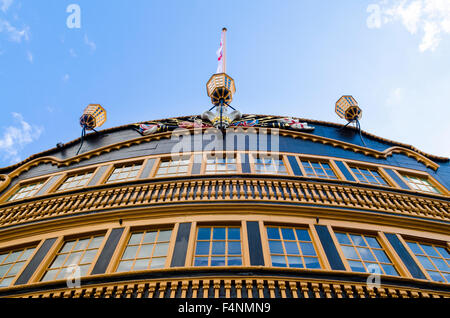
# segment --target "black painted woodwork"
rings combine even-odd
[[[347,168],[342,161],[335,160],[335,162],[339,169],[343,174],[345,178],[349,181],[356,181],[350,172]]]
[[[185,266],[186,256],[189,241],[189,237],[191,228],[191,223],[181,223],[178,228],[175,246],[172,258],[171,267],[181,267]]]
[[[415,262],[412,257],[408,252],[405,247],[398,238],[396,234],[390,233],[385,233],[385,235],[394,249],[405,265],[410,273],[414,278],[421,279],[426,279],[425,275],[423,273]]]
[[[33,257],[24,270],[16,281],[14,285],[18,285],[27,284],[29,280],[32,276],[47,254],[55,242],[57,238],[52,238],[44,241],[40,248],[38,250],[34,255]]]
[[[403,189],[410,189],[408,185],[396,174],[393,170],[385,168],[384,170],[388,173],[391,178]]]
[[[345,267],[338,252],[330,233],[327,227],[323,225],[315,225],[315,228],[320,240],[328,260],[330,265],[333,270],[345,270]]]
[[[246,225],[247,225],[248,242],[249,246],[250,258],[250,265],[255,266],[264,265],[264,260],[262,247],[260,230],[259,226],[259,222],[255,221],[247,221]]]
[[[105,273],[114,252],[123,233],[124,228],[116,228],[111,231],[109,236],[93,269],[91,275],[97,274],[101,274]]]
[[[302,173],[300,168],[296,159],[297,158],[293,156],[289,156],[287,157],[292,170],[293,170],[294,175],[298,176],[302,176]]]

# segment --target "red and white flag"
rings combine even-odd
[[[216,72],[216,74],[220,73],[224,73],[224,46],[225,34],[225,30],[223,30],[221,36],[220,46],[218,50],[217,49],[216,54],[218,58],[218,66]]]

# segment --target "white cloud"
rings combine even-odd
[[[450,0],[380,0],[378,4],[371,4],[368,8],[367,12],[374,12],[368,20],[368,28],[380,28],[384,24],[400,21],[409,33],[414,34],[421,34],[422,39],[418,49],[422,52],[429,50],[433,51],[437,48],[444,35],[450,35]]]
[[[84,39],[85,44],[89,46],[90,47],[92,51],[95,51],[96,50],[96,46],[95,42],[92,41],[88,39],[87,34],[85,34]]]
[[[74,49],[72,48],[69,49],[69,53],[72,57],[76,58],[74,57],[77,57],[77,55]]]
[[[8,36],[11,41],[19,43],[23,40],[28,40],[29,38],[29,27],[27,26],[23,27],[21,30],[13,26],[6,20],[0,19],[0,33],[5,32]]]
[[[33,63],[34,58],[31,52],[29,51],[27,51],[27,58],[30,63]]]
[[[0,153],[4,160],[8,160],[13,163],[20,161],[20,157],[19,153],[26,145],[31,143],[39,138],[43,130],[41,127],[34,126],[25,121],[22,115],[18,113],[13,112],[12,114],[17,124],[4,128],[4,132],[2,137],[0,139]]]
[[[396,88],[390,93],[386,101],[386,104],[391,106],[395,106],[403,100],[403,92],[402,88]]]
[[[64,74],[64,76],[62,78],[63,81],[66,82],[70,79],[70,78],[69,74]]]
[[[4,12],[6,12],[11,5],[13,1],[14,0],[0,0],[0,9]]]

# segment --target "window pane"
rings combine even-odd
[[[296,232],[298,240],[303,241],[311,241],[311,239],[307,230],[301,229],[296,229]]]
[[[289,228],[282,228],[281,233],[282,231],[282,236],[284,240],[294,240],[296,239],[294,233],[293,229]]]
[[[215,241],[213,242],[212,251],[211,255],[225,255],[225,241],[218,241],[220,242]]]
[[[209,241],[207,242],[197,242],[196,253],[198,255],[209,255],[209,249],[210,243]]]
[[[267,226],[267,230],[268,238],[271,239],[280,239],[279,229],[278,228],[268,227]]]
[[[375,263],[365,263],[367,270],[367,272],[374,274],[379,274],[379,275],[383,274],[383,273],[379,264]]]
[[[155,269],[160,268],[164,268],[166,259],[165,257],[158,257],[156,258],[152,258],[151,261],[150,268]]]
[[[117,270],[118,272],[122,272],[131,271],[131,266],[132,268],[133,261],[121,261]]]
[[[375,261],[375,259],[370,250],[371,249],[365,248],[358,248],[358,251],[363,261]]]
[[[301,250],[304,256],[305,255],[316,255],[314,247],[312,243],[305,243],[301,242],[300,244]]]
[[[54,280],[55,277],[58,271],[59,270],[49,270],[44,276],[42,280],[43,281],[47,281]]]
[[[8,256],[8,257],[6,261],[9,263],[14,262],[17,260],[22,252],[23,251],[17,251],[12,253]]]
[[[213,240],[225,240],[225,228],[214,228],[213,231]]]
[[[305,257],[304,259],[306,268],[320,268],[320,264],[317,258],[309,257]]]
[[[215,256],[211,257],[211,266],[225,266],[225,257],[223,256]]]
[[[148,268],[149,260],[147,259],[142,259],[140,260],[136,260],[133,270],[137,271],[138,270],[144,270]]]
[[[337,240],[338,238],[339,243],[344,244],[350,245],[352,244],[350,240],[347,235],[348,234],[340,233],[335,233]]]
[[[430,262],[428,258],[423,256],[417,256],[417,257],[421,263],[424,268],[427,269],[436,270],[436,269],[431,262]]]
[[[240,257],[229,257],[228,260],[228,265],[231,266],[240,266],[242,265],[242,261]]]
[[[346,258],[351,259],[359,259],[359,257],[356,252],[354,247],[348,246],[342,246],[342,249]]]
[[[14,264],[13,265],[10,269],[8,273],[8,276],[13,275],[15,276],[20,270],[23,266],[23,262],[19,262]]]
[[[55,259],[53,263],[51,264],[50,268],[58,268],[63,266],[66,259],[68,255],[66,254],[61,254],[63,255],[58,255]]]
[[[433,263],[435,264],[438,269],[438,270],[448,272],[450,272],[450,268],[444,260],[439,258],[432,258]]]
[[[11,264],[7,264],[5,265],[1,265],[0,268],[0,277],[6,274],[11,266]]]
[[[433,246],[423,244],[421,245],[423,249],[428,256],[433,256],[438,257],[440,256],[437,252],[433,247]]]
[[[208,257],[196,257],[194,262],[194,266],[208,266]]]
[[[6,277],[8,278],[4,278],[0,283],[0,287],[8,287],[12,282],[14,278],[15,277]]]
[[[1,254],[0,257],[0,264],[5,260],[8,255],[6,252],[5,254]]]
[[[288,257],[288,261],[289,267],[302,268],[303,268],[303,265],[301,257],[289,256]]]
[[[370,247],[377,248],[381,248],[381,247],[378,242],[376,238],[372,237],[366,237],[366,240]]]
[[[97,251],[95,248],[94,250],[90,250],[86,251],[80,263],[83,264],[88,263],[90,264],[94,259],[97,253]]]
[[[299,254],[299,250],[297,244],[297,242],[285,242],[285,245],[286,253],[292,255],[297,255]]]
[[[381,250],[373,250],[374,253],[376,257],[379,262],[388,263],[390,263],[390,261],[385,252]]]
[[[78,241],[75,246],[73,250],[77,251],[81,251],[85,249],[86,249],[87,245],[88,246],[90,239],[81,239],[83,240],[78,240]]]
[[[284,254],[283,247],[282,248],[282,243],[279,241],[269,241],[270,252],[274,254]]]
[[[166,256],[167,254],[169,243],[159,243],[157,244],[156,245],[153,254],[153,256]]]
[[[388,275],[398,276],[398,274],[394,267],[395,266],[390,265],[382,264],[382,266],[387,276]]]
[[[362,263],[361,262],[353,261],[349,261],[349,264],[352,270],[352,271],[357,272],[366,272],[366,271]]]
[[[444,248],[437,246],[436,247],[436,248],[440,254],[441,256],[441,257],[445,258],[450,259],[450,253]]]
[[[350,235],[351,238],[354,244],[354,245],[359,246],[366,246],[366,244],[363,239],[362,236],[358,235]]]
[[[144,243],[154,243],[157,235],[157,231],[150,231],[152,232],[147,232],[144,237],[143,242]]]
[[[240,240],[240,228],[228,228],[228,239],[231,240]]]
[[[138,251],[138,246],[128,246],[125,251],[122,258],[125,259],[134,259],[136,257],[137,249]]]
[[[94,237],[91,241],[91,242],[89,245],[90,250],[92,248],[99,248],[101,244],[103,241],[103,236],[97,236],[99,237]]]
[[[158,242],[169,241],[171,236],[172,231],[170,230],[166,230],[164,231],[160,231],[158,237]]]
[[[423,255],[424,253],[420,248],[417,243],[409,242],[407,242],[408,245],[412,251],[415,255]]]
[[[229,242],[228,245],[228,254],[236,255],[240,255],[241,253],[241,246],[240,242]]]
[[[442,276],[439,272],[432,271],[428,271],[428,273],[433,281],[441,282],[445,282],[445,281]]]
[[[153,246],[155,244],[150,244],[148,245],[141,245],[141,247],[137,256],[137,258],[149,258],[152,256]]]
[[[271,258],[272,262],[272,266],[279,267],[286,267],[286,261],[284,256],[276,256],[272,255]]]
[[[128,244],[131,245],[135,245],[140,244],[140,241],[141,243],[143,233],[135,233],[131,235],[130,239]]]
[[[198,230],[198,234],[197,239],[200,240],[210,240],[211,236],[210,231],[212,229],[208,228],[199,228]]]

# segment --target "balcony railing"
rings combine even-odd
[[[149,280],[109,283],[81,286],[77,288],[66,288],[38,291],[29,291],[16,289],[15,293],[7,295],[9,297],[32,298],[257,298],[386,298],[450,298],[450,292],[431,290],[424,288],[411,288],[388,285],[375,286],[362,283],[331,281],[321,281],[302,279],[262,277],[244,278],[237,276],[231,277],[187,278],[163,280]]]
[[[121,208],[134,208],[181,204],[224,203],[234,203],[253,204],[257,203],[279,204],[352,209],[423,218],[438,221],[450,221],[449,200],[425,195],[414,195],[409,192],[378,187],[366,187],[319,180],[311,181],[289,178],[278,178],[247,176],[243,178],[236,176],[216,176],[214,177],[192,177],[181,179],[156,180],[98,186],[93,188],[48,195],[15,203],[4,203],[0,208],[0,226],[4,227],[28,222],[45,220],[57,217],[66,217],[84,213],[99,212]]]

